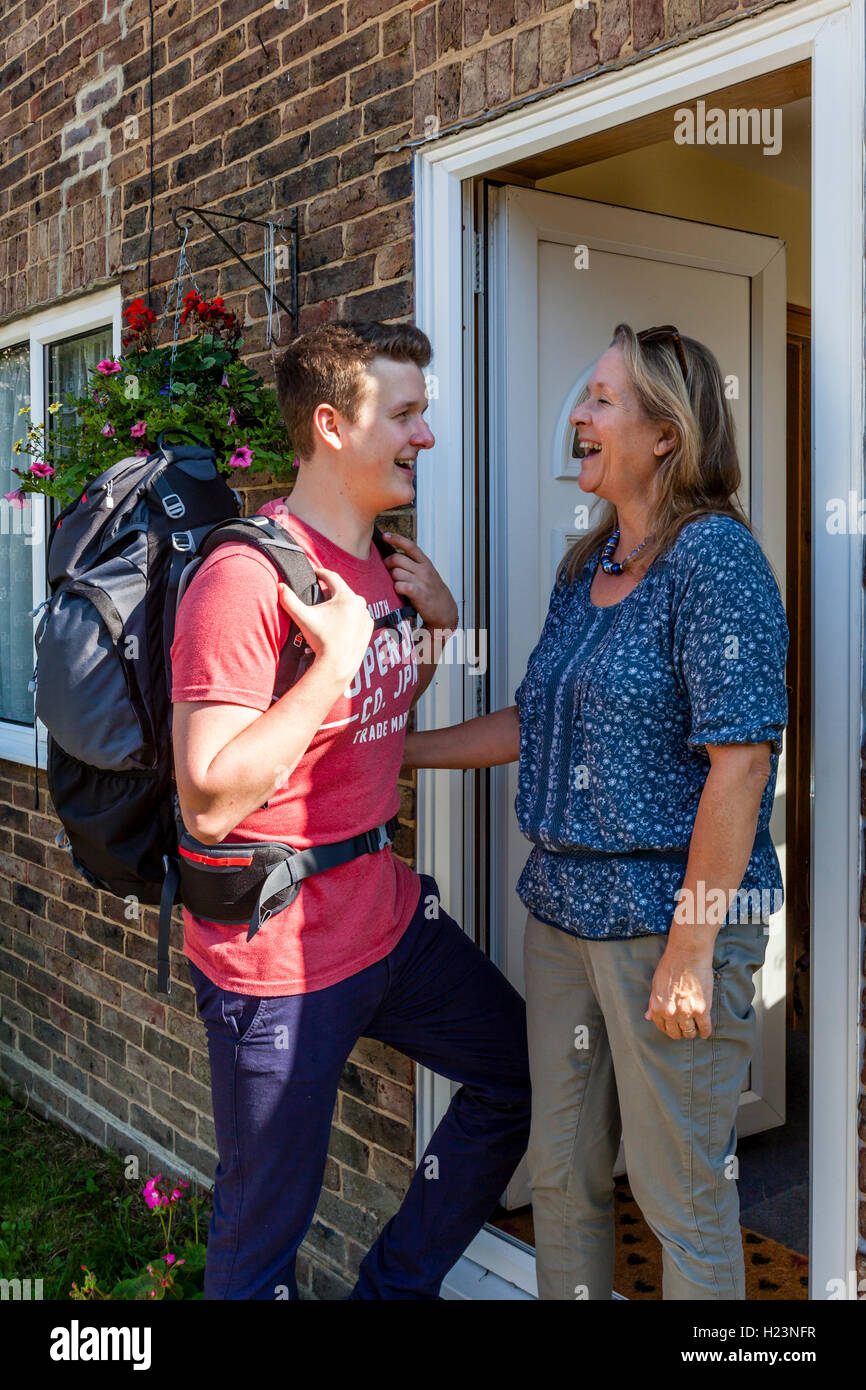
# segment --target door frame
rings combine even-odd
[[[416,320],[433,342],[436,389],[430,396],[430,422],[438,441],[429,473],[418,479],[417,538],[454,591],[463,623],[472,619],[469,590],[475,557],[468,550],[466,479],[473,475],[471,315],[466,312],[474,259],[471,179],[505,164],[808,58],[812,65],[812,441],[821,439],[821,458],[813,469],[812,667],[813,719],[812,895],[823,906],[812,950],[810,1100],[810,1298],[826,1298],[842,1283],[855,1296],[859,1192],[857,1182],[861,960],[859,781],[863,652],[862,542],[857,534],[833,535],[816,525],[829,499],[863,495],[863,246],[864,12],[849,0],[800,0],[585,81],[448,137],[420,141],[414,155]],[[464,843],[464,774],[429,770],[418,772],[418,869],[436,876],[445,906],[457,917],[468,899]],[[483,1228],[443,1285],[444,1296],[465,1297],[525,1297],[535,1291],[534,1255],[509,1237]],[[424,730],[458,722],[473,713],[465,667],[442,663],[418,710],[417,727]],[[419,1067],[416,1107],[419,1158],[450,1096],[450,1083]]]

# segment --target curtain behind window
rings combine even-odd
[[[27,543],[34,534],[31,519],[34,506],[41,505],[32,501],[21,511],[3,500],[0,531],[0,719],[29,725],[33,724],[33,694],[27,690],[34,663],[33,626],[29,611],[33,606],[32,546]],[[30,461],[28,456],[13,453],[14,442],[26,439],[26,418],[18,413],[21,408],[30,405],[30,358],[27,344],[0,349],[0,495],[18,488],[20,480],[12,471],[13,466],[25,471]]]
[[[46,428],[50,431],[52,424],[59,421],[65,424],[76,423],[75,409],[63,400],[66,392],[76,396],[84,395],[93,381],[93,374],[87,371],[103,359],[113,356],[111,327],[106,326],[88,334],[50,344],[47,350],[47,374]],[[51,498],[48,528],[62,509],[62,504]],[[61,410],[52,417],[47,410],[47,406],[55,403],[61,404]]]

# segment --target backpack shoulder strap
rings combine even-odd
[[[219,545],[230,542],[250,544],[267,556],[287,584],[307,602],[318,602],[322,596],[310,560],[296,539],[288,533],[284,527],[267,517],[254,516],[245,518],[234,518],[218,523],[207,532],[199,544],[197,554],[202,560]]]
[[[312,566],[302,546],[287,528],[267,517],[257,515],[252,517],[231,519],[217,524],[202,538],[197,554],[202,559],[218,545],[230,541],[238,541],[251,544],[268,556],[285,581],[305,602],[319,602],[322,597]],[[389,627],[398,628],[402,620],[408,619],[413,626],[419,615],[415,607],[407,597],[400,608],[373,621],[376,628]],[[386,541],[378,527],[373,525],[373,540],[383,558],[398,551]],[[296,639],[296,632],[290,635]]]
[[[197,550],[197,558],[203,559],[219,545],[229,542],[239,542],[253,545],[268,557],[291,588],[307,602],[319,602],[323,597],[308,556],[299,542],[287,528],[267,517],[254,516],[226,520],[215,525],[203,538]],[[416,615],[416,609],[407,601],[401,609],[375,621],[375,626],[397,626],[400,618]],[[395,553],[395,548],[388,545],[377,528],[374,528],[374,539],[381,555]]]
[[[203,559],[220,545],[230,542],[252,545],[269,559],[282,579],[305,602],[312,604],[322,601],[324,597],[309,558],[297,540],[278,523],[263,515],[244,518],[234,518],[217,524],[208,531],[199,544],[196,558]],[[280,696],[295,683],[308,663],[305,638],[293,619],[281,651],[274,686],[274,696]]]

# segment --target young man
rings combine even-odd
[[[202,921],[184,910],[184,947],[208,1039],[218,1153],[205,1282],[207,1299],[296,1299],[295,1256],[319,1202],[338,1083],[347,1058],[361,1035],[381,1041],[460,1084],[400,1205],[364,1258],[352,1299],[436,1299],[442,1279],[489,1216],[527,1146],[530,1096],[523,999],[442,908],[435,879],[412,871],[386,846],[304,879],[293,902],[270,917],[248,942],[247,929]],[[278,399],[300,465],[291,495],[259,509],[285,525],[310,556],[327,601],[307,606],[283,584],[267,558],[243,545],[224,543],[203,562],[180,602],[173,649],[173,740],[180,807],[187,830],[206,844],[275,839],[299,849],[336,842],[388,821],[400,806],[397,783],[409,710],[432,678],[435,662],[420,662],[407,624],[400,639],[372,621],[411,600],[429,629],[454,629],[459,617],[453,596],[419,546],[396,535],[386,565],[371,538],[374,521],[384,510],[414,502],[416,457],[435,442],[424,418],[430,341],[413,325],[323,324],[293,341],[278,364]],[[275,673],[292,617],[315,655],[311,665],[291,689],[274,696]]]

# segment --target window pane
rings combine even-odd
[[[0,675],[0,720],[27,725],[33,725],[33,694],[27,689],[35,661],[32,620],[29,611],[33,606],[32,542],[40,538],[31,521],[32,509],[39,504],[31,501],[21,510],[4,501],[0,505]],[[83,394],[88,386],[87,368],[112,353],[112,328],[108,326],[45,347],[46,397],[42,410],[33,409],[33,415],[49,432],[54,418],[75,421],[75,412],[63,399],[66,393]],[[19,409],[30,404],[30,365],[28,344],[0,349],[0,495],[19,486],[19,478],[11,472],[13,465],[25,471],[30,461],[27,456],[14,454],[15,440],[26,440],[26,422]],[[62,509],[61,503],[48,499],[48,525]],[[62,408],[55,418],[48,413],[47,406],[57,401]]]
[[[90,333],[50,344],[47,349],[46,380],[47,394],[46,409],[46,427],[49,431],[54,422],[76,423],[75,408],[67,404],[64,398],[67,393],[77,396],[85,394],[93,376],[87,369],[107,357],[113,357],[112,330],[109,325]],[[62,504],[51,498],[49,514],[49,527],[62,508]],[[61,410],[52,417],[47,410],[47,406],[55,403],[61,404]]]
[[[66,393],[83,396],[92,378],[92,373],[88,375],[88,369],[107,357],[113,357],[111,326],[106,326],[87,334],[52,343],[48,346],[47,405],[60,403],[62,407],[56,418],[67,423],[74,421],[76,411],[63,400]]]
[[[0,719],[31,725],[33,721],[33,694],[27,690],[34,663],[33,626],[29,611],[33,606],[32,544],[27,543],[35,537],[30,519],[35,502],[20,509],[3,500],[0,516]],[[26,440],[26,418],[18,412],[30,403],[30,363],[28,345],[18,345],[0,349],[0,495],[18,488],[20,479],[12,472],[13,465],[24,471],[29,465],[28,457],[13,452],[15,441]]]

